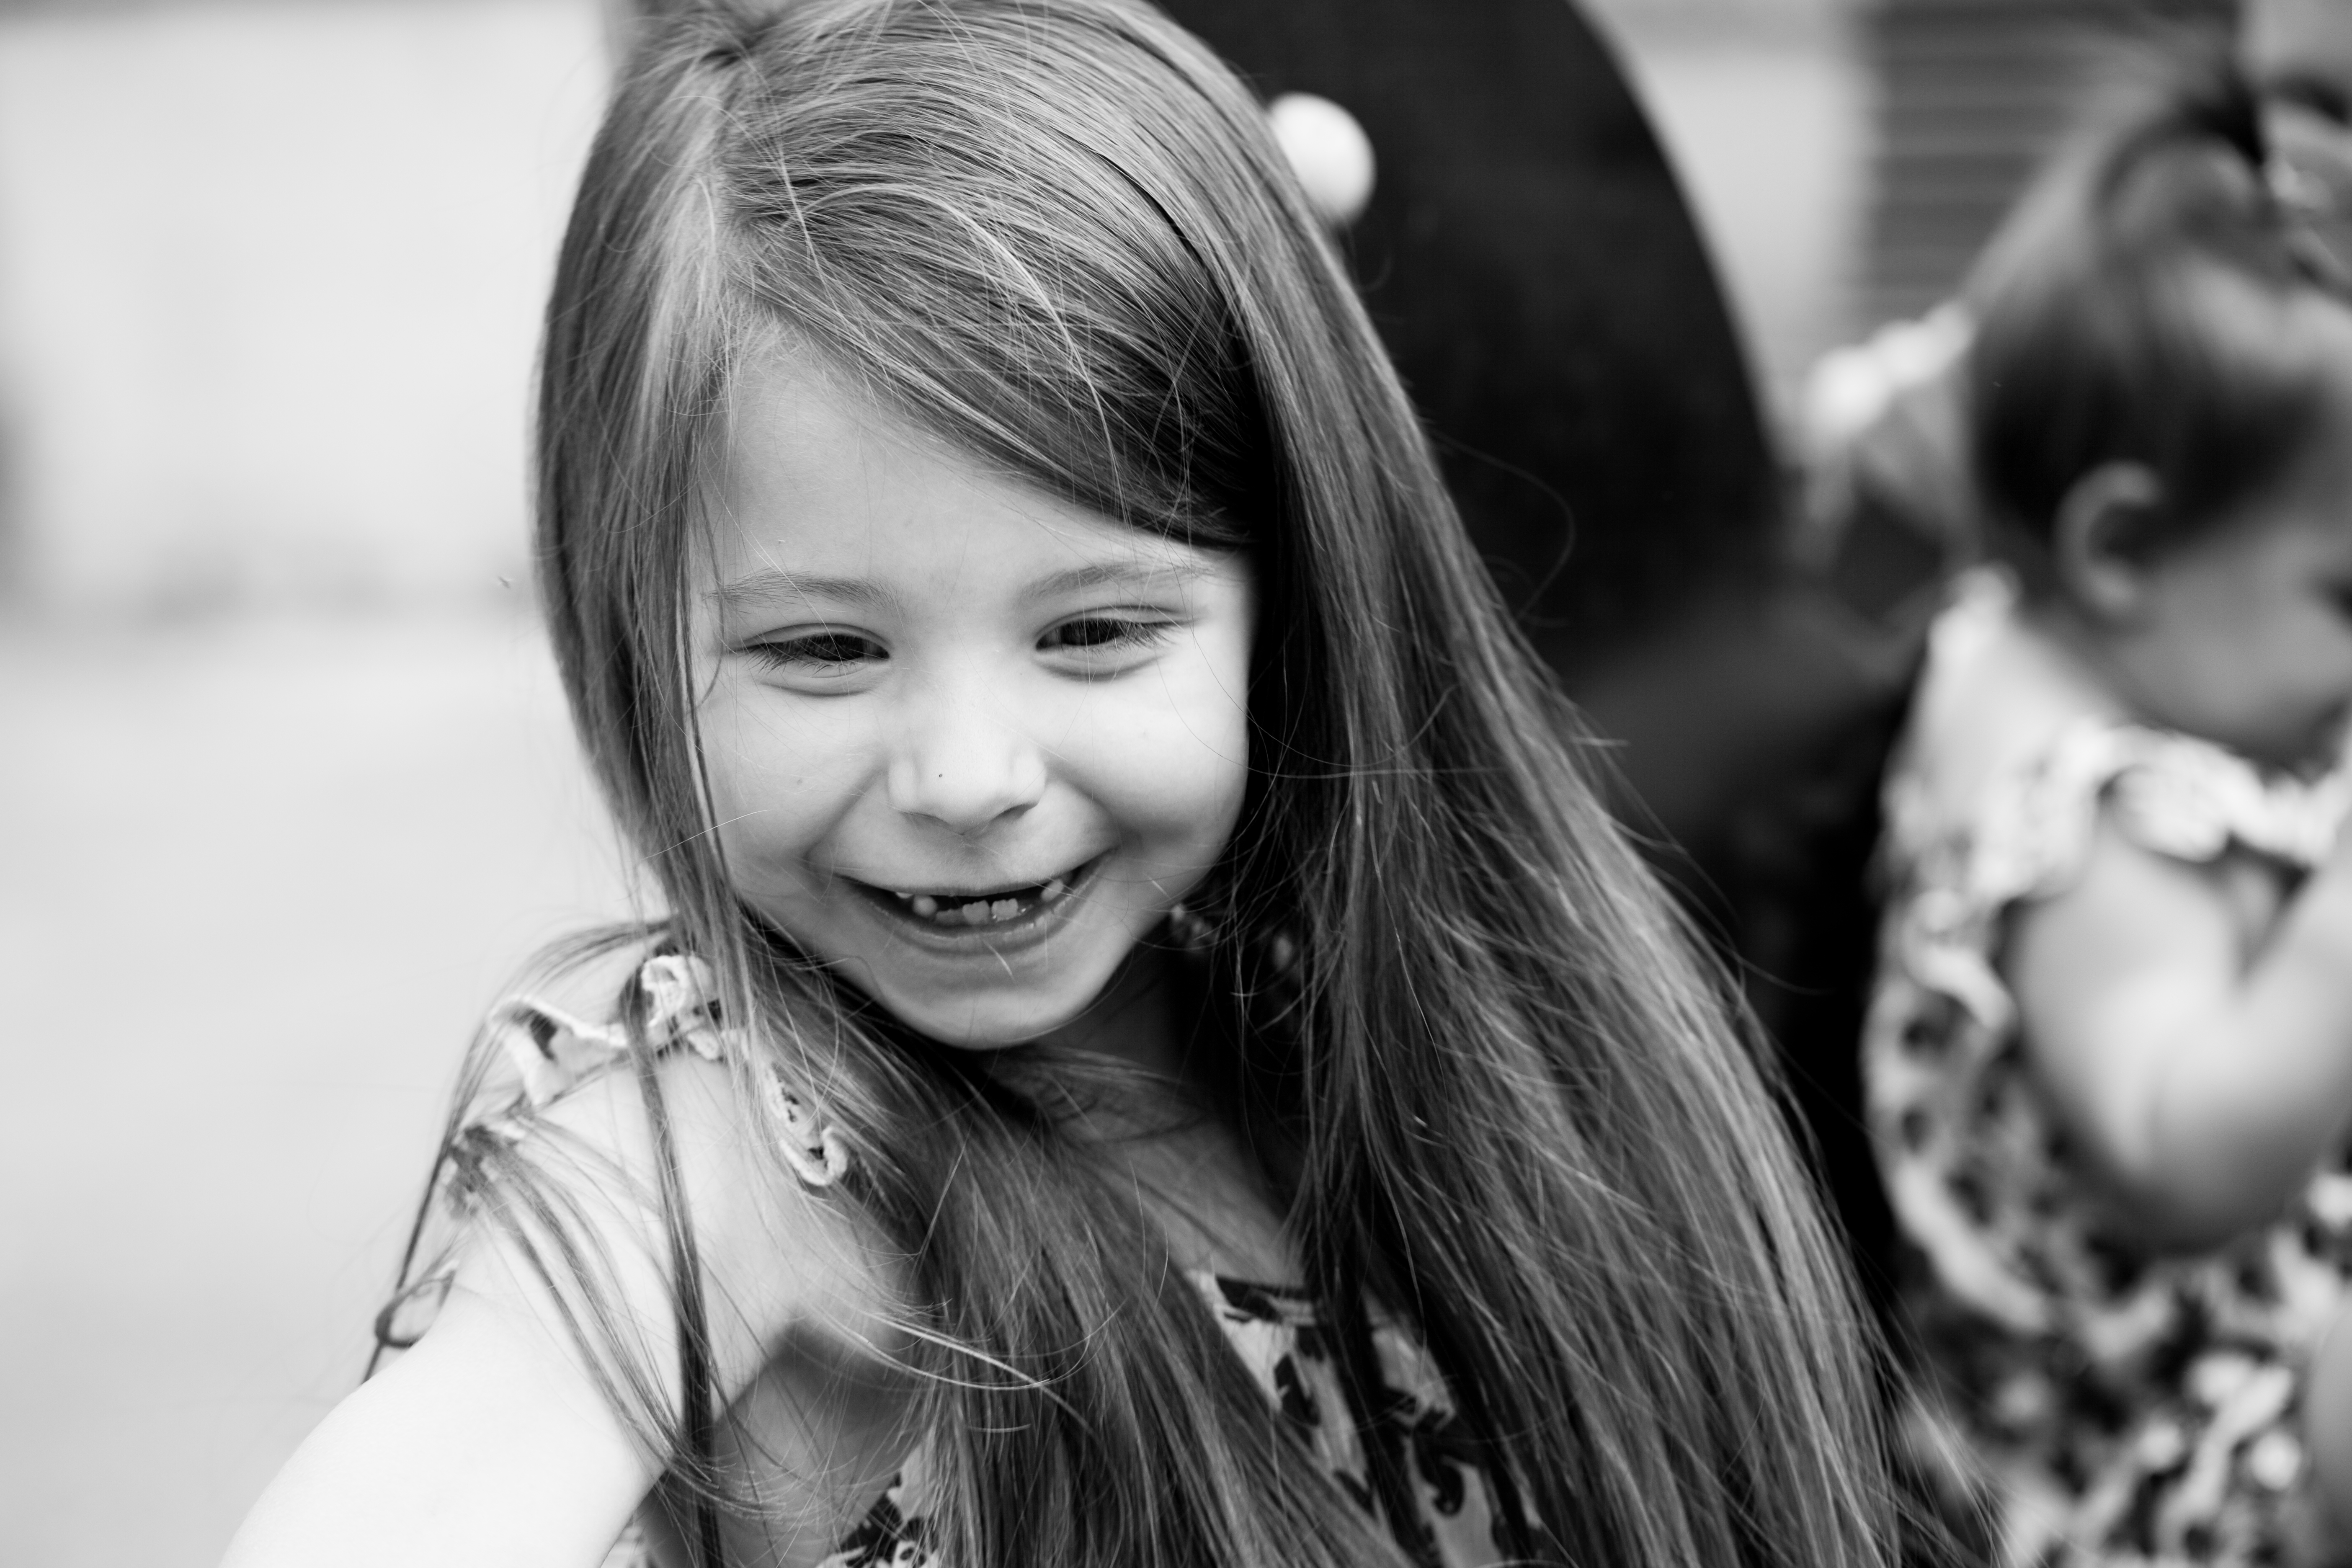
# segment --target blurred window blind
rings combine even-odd
[[[2234,0],[1879,0],[1861,16],[1864,45],[1878,92],[1865,257],[1865,308],[1874,322],[1917,315],[1952,293],[2039,162],[2119,67],[2152,47],[2199,36],[2224,37],[2234,24]]]

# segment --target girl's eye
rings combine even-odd
[[[888,658],[887,651],[872,638],[854,632],[823,631],[777,638],[751,645],[745,650],[772,668],[809,673],[841,673],[856,666]]]
[[[1162,639],[1170,629],[1170,622],[1119,616],[1094,615],[1077,617],[1056,625],[1040,638],[1040,650],[1084,653],[1102,653],[1150,647]]]

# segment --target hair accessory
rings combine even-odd
[[[785,1134],[778,1147],[803,1184],[812,1188],[823,1188],[838,1183],[848,1171],[849,1158],[846,1142],[835,1127],[820,1121],[811,1108],[799,1095],[785,1088],[781,1076],[772,1072],[766,1078],[770,1108],[782,1124]]]
[[[1313,93],[1287,92],[1276,97],[1266,110],[1274,135],[1318,218],[1328,229],[1344,229],[1360,215],[1371,200],[1377,166],[1371,142],[1359,121],[1343,106]]]
[[[2274,105],[2273,126],[2261,170],[2263,181],[2287,229],[2287,240],[2296,260],[2315,282],[2341,293],[2352,294],[2352,133],[2340,123],[2306,112],[2290,102]]]

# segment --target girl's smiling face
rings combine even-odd
[[[1119,524],[971,464],[772,355],[744,368],[731,401],[729,458],[717,488],[709,576],[694,621],[701,748],[719,841],[737,890],[765,917],[926,1036],[985,1048],[1035,1038],[1074,1020],[1140,939],[1212,868],[1231,837],[1247,780],[1246,689],[1255,603],[1246,562]]]

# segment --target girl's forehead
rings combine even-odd
[[[913,465],[937,467],[951,461],[954,456],[856,392],[843,379],[780,352],[753,357],[738,371],[730,384],[726,422],[716,472],[720,497],[737,514],[788,494],[804,504],[844,500],[874,480]]]
[[[1179,577],[1219,568],[1227,559],[1150,531],[1121,523],[987,465],[872,404],[830,375],[770,354],[745,366],[731,394],[724,446],[716,468],[706,566],[722,596],[788,579],[1022,591],[1129,577]]]

